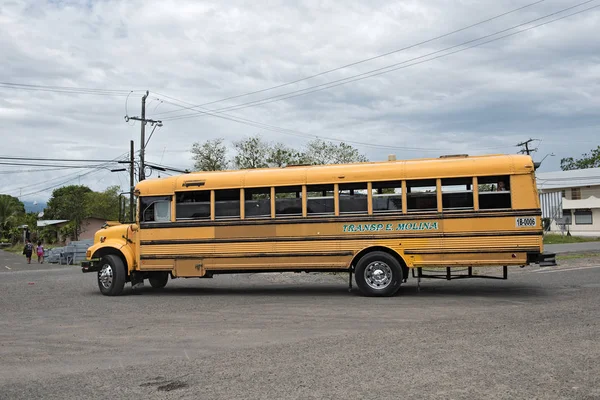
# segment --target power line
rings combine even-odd
[[[81,172],[80,171],[76,171],[71,173],[53,178],[51,178],[44,182],[46,183],[46,184],[50,182],[62,180],[66,178],[76,177],[75,178],[75,179],[80,176],[81,176]],[[101,171],[99,170],[105,169],[108,164],[104,165],[96,166],[92,167],[88,167],[87,169],[96,170]],[[38,183],[34,183],[28,185],[22,186],[21,185],[18,189],[24,189],[36,186],[38,185]],[[122,158],[125,157],[125,153],[118,158]],[[16,190],[16,189],[13,189],[13,191]]]
[[[66,162],[85,162],[102,163],[106,163],[115,162],[114,160],[104,159],[79,159],[57,158],[51,158],[29,157],[24,157],[4,156],[0,156],[0,160],[12,160],[35,161],[43,161]]]
[[[52,185],[36,191],[20,195],[19,198],[27,197],[32,195],[41,193],[56,188],[63,186],[65,184],[89,175],[95,173],[101,172],[101,169],[94,169],[94,170],[81,174],[73,178],[66,180],[54,185]]]
[[[296,80],[259,90],[232,96],[218,100],[205,103],[199,105],[195,105],[191,108],[198,108],[209,105],[239,98],[272,90],[287,86],[328,74],[337,71],[371,61],[397,53],[411,49],[449,36],[486,23],[510,14],[541,3],[546,0],[540,0],[512,10],[503,13],[467,26],[423,41],[398,49],[375,56],[357,61]],[[166,114],[180,111],[178,110],[174,110],[170,111],[167,111],[156,114]]]
[[[61,170],[68,169],[71,167],[54,167],[50,168],[40,168],[24,170],[0,170],[0,174],[13,174],[30,173],[41,172],[56,171]]]
[[[402,69],[452,55],[528,31],[535,28],[545,25],[579,14],[586,12],[599,7],[599,5],[594,6],[548,21],[514,32],[492,39],[488,40],[460,49],[406,65],[407,63],[421,59],[494,36],[512,30],[539,20],[545,19],[591,2],[596,0],[589,0],[578,4],[544,16],[474,39],[427,54],[353,76],[337,80],[282,94],[218,109],[211,110],[205,114],[212,115],[211,113],[220,113],[224,111],[232,111],[255,106],[267,104],[325,90],[357,81],[385,74]],[[186,114],[170,117],[163,119],[171,121],[181,119],[197,117],[202,114],[195,113],[191,114]]]
[[[15,166],[24,166],[47,167],[55,167],[72,168],[77,169],[81,168],[85,169],[92,168],[108,168],[106,167],[102,167],[98,165],[71,165],[49,164],[26,163],[24,163],[4,162],[0,162],[0,165]]]
[[[139,90],[126,90],[104,89],[77,87],[55,86],[26,84],[10,82],[0,82],[0,88],[36,91],[41,91],[58,93],[79,94],[83,94],[105,96],[126,96],[132,92],[139,92]]]
[[[25,195],[20,195],[19,197],[29,196],[30,195],[39,193],[58,187],[75,179],[79,179],[81,177],[86,176],[90,173],[96,171],[100,171],[106,168],[110,163],[103,164],[105,165],[88,166],[87,169],[91,169],[91,171],[82,174],[78,171],[61,176],[49,179],[44,182],[47,184],[50,182],[57,181],[61,180],[61,183],[51,185],[43,188],[35,192],[29,193]],[[5,190],[5,192],[15,192],[15,191],[33,187],[35,186],[39,186],[40,182],[36,182],[31,184],[17,187],[13,186],[14,187]],[[120,160],[128,154],[124,153],[113,160],[111,162]],[[67,178],[70,178],[65,181],[62,181]]]
[[[378,148],[396,150],[431,151],[444,151],[448,148],[434,148],[430,147],[426,148],[401,146],[383,145],[350,140],[346,140],[318,135],[314,135],[294,130],[283,128],[276,126],[251,120],[237,116],[223,113],[215,114],[208,111],[194,110],[194,112],[202,114],[206,113],[219,118],[236,122],[274,132],[299,137],[310,139],[319,139],[334,142],[345,143],[372,148]],[[493,147],[473,149],[474,150],[486,150],[510,148],[515,146],[497,146]],[[192,104],[163,94],[156,93],[157,95],[185,104]],[[184,107],[167,100],[162,100],[166,103],[180,107]]]

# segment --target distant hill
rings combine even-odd
[[[26,212],[38,212],[42,211],[46,208],[47,204],[48,203],[42,202],[38,202],[35,205],[33,201],[23,201],[25,208]]]

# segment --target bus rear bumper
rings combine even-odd
[[[539,264],[540,267],[555,266],[557,265],[556,260],[556,253],[528,253],[527,258],[528,264]]]

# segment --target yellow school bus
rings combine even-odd
[[[372,296],[389,296],[395,294],[411,273],[420,281],[421,277],[455,278],[480,276],[472,273],[472,267],[504,267],[502,279],[506,279],[507,266],[544,262],[541,214],[534,173],[535,167],[530,155],[510,155],[469,156],[458,155],[427,159],[316,166],[292,166],[280,168],[193,173],[139,182],[135,189],[138,207],[136,223],[111,226],[98,231],[82,268],[84,272],[97,272],[100,291],[106,295],[119,295],[128,281],[135,287],[147,279],[153,288],[163,288],[170,278],[209,278],[216,274],[271,272],[347,272],[352,286],[352,274],[361,294]],[[468,270],[467,274],[454,274],[457,267]],[[424,268],[441,273],[426,276]]]

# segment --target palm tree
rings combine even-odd
[[[17,217],[19,213],[19,209],[14,202],[9,196],[0,196],[0,236],[4,236],[5,232],[9,231],[17,221]]]

